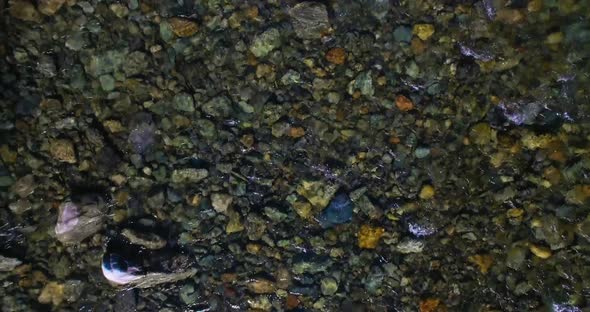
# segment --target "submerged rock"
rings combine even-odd
[[[341,193],[337,195],[336,194],[327,207],[323,210],[318,218],[318,221],[323,228],[329,228],[339,224],[350,222],[352,219],[354,204],[346,193]]]
[[[289,10],[289,14],[291,17],[291,22],[298,37],[304,39],[318,39],[329,30],[330,26],[328,15],[325,5],[315,2],[304,2],[299,3]]]
[[[85,194],[81,195],[77,195],[59,205],[58,220],[55,229],[56,238],[63,243],[76,243],[81,241],[97,232],[101,229],[104,222],[106,210],[106,204],[104,199],[98,194]]]
[[[11,258],[0,255],[0,272],[7,272],[11,271],[22,263],[21,261],[15,258]]]
[[[156,129],[152,118],[150,114],[146,113],[137,114],[131,122],[131,131],[128,138],[128,141],[132,148],[136,153],[141,154],[145,153],[150,147],[154,145],[156,141],[155,134]]]
[[[348,94],[353,95],[358,89],[362,95],[369,96],[374,96],[374,88],[372,79],[371,75],[371,71],[365,71],[357,75],[355,79],[351,81],[348,85]]]
[[[279,47],[281,43],[279,30],[275,28],[270,28],[272,29],[267,30],[261,34],[257,35],[254,39],[250,47],[250,51],[257,57],[261,57],[265,56],[273,50]]]
[[[524,125],[529,125],[533,124],[538,115],[540,114],[544,107],[543,103],[536,101],[531,102],[522,100],[516,101],[504,101],[500,103],[498,107],[501,111],[504,117],[511,123],[517,126]]]

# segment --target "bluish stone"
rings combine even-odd
[[[333,198],[327,207],[323,210],[318,219],[320,225],[324,228],[329,228],[339,224],[350,222],[352,218],[352,214],[354,205],[348,195],[344,193],[339,193]]]
[[[394,30],[393,35],[395,40],[399,42],[404,42],[408,43],[411,41],[412,37],[412,30],[410,27],[404,26],[399,26]]]

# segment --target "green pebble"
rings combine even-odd
[[[110,75],[103,75],[99,77],[99,79],[100,83],[103,90],[109,92],[107,91],[111,91],[115,89],[115,79]]]
[[[336,293],[338,288],[338,284],[336,280],[334,278],[330,277],[326,277],[321,280],[321,291],[323,295],[330,296]]]

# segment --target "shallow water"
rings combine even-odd
[[[9,311],[590,311],[590,95],[590,2],[582,0],[385,1],[146,1],[0,0],[0,204],[0,307]]]

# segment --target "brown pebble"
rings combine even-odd
[[[343,64],[346,60],[346,53],[345,49],[338,47],[330,49],[325,56],[327,61],[334,64]]]
[[[76,157],[74,147],[71,141],[64,139],[59,139],[52,142],[50,148],[50,153],[53,158],[59,161],[69,163],[76,163]]]
[[[194,35],[198,31],[198,27],[197,23],[191,20],[177,17],[169,18],[169,23],[171,27],[173,32],[179,37],[188,37]]]
[[[289,130],[289,136],[293,138],[299,138],[305,135],[305,130],[301,127],[291,127]]]
[[[286,310],[291,310],[296,308],[299,306],[300,302],[299,298],[295,295],[291,294],[289,294],[286,299],[285,306]]]
[[[405,112],[412,110],[414,107],[414,105],[410,99],[402,95],[400,95],[396,97],[396,99],[395,103],[397,108],[402,111]]]
[[[51,16],[52,15],[53,15],[62,7],[65,2],[65,0],[39,0],[38,5],[38,9],[42,14]]]
[[[244,10],[244,16],[245,16],[250,19],[254,19],[258,17],[259,13],[259,10],[257,6],[250,6]]]

